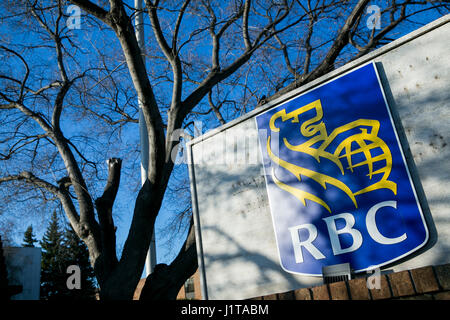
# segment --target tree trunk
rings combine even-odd
[[[192,220],[188,236],[178,255],[170,265],[160,264],[156,265],[154,272],[147,277],[139,299],[142,300],[175,300],[180,289],[188,278],[194,274],[198,267],[197,259],[197,255],[194,230]]]

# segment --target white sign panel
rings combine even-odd
[[[415,242],[404,254],[377,264],[394,271],[450,262],[450,222],[448,218],[448,208],[450,204],[450,168],[447,164],[450,157],[450,127],[448,123],[450,108],[450,62],[448,58],[450,44],[447,40],[450,33],[449,17],[444,17],[404,37],[279,98],[248,114],[188,143],[188,153],[193,209],[202,286],[202,296],[207,299],[243,299],[322,284],[322,278],[315,272],[289,272],[282,267],[270,208],[260,142],[266,141],[270,131],[258,130],[255,118],[296,98],[302,96],[373,61],[376,67],[387,102],[392,110],[392,118],[398,131],[398,137],[403,147],[406,163],[410,165],[410,177],[416,187],[417,198],[424,204],[415,221],[421,220],[423,228]],[[358,231],[369,240],[371,235],[387,246],[406,244],[407,230],[396,233],[395,229],[378,223],[377,219],[386,214],[397,217],[393,203],[384,203],[383,207],[376,206],[384,201],[375,201],[371,206],[368,202],[364,215],[369,215],[369,222],[376,223],[379,232],[363,230],[363,226],[357,225]],[[335,243],[335,249],[339,247],[344,251],[342,257],[358,237],[350,237],[339,229],[350,230],[351,220],[325,221],[325,228],[335,222],[337,239],[350,238],[343,242]],[[328,203],[306,199],[306,206],[321,208],[330,214],[327,208],[334,210]],[[362,205],[356,195],[350,198],[349,206]],[[393,184],[382,192],[395,197]],[[322,247],[314,243],[324,256],[328,255]],[[296,230],[300,244],[303,230]],[[309,254],[305,248],[301,248],[303,254]],[[364,273],[363,265],[359,270]]]

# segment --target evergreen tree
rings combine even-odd
[[[4,256],[3,255],[3,246],[2,241],[0,235],[0,301],[9,300],[8,289],[8,282],[6,265]]]
[[[69,291],[68,296],[72,299],[80,300],[95,299],[95,278],[94,271],[89,262],[89,254],[87,246],[80,239],[70,225],[65,230],[64,235],[65,243],[64,241],[65,261],[66,268],[71,265],[76,265],[80,268],[81,284],[81,289],[73,289]]]
[[[66,284],[66,273],[64,260],[63,233],[61,232],[56,211],[54,211],[52,215],[50,223],[46,231],[40,244],[42,248],[41,273],[41,299],[47,300],[60,298],[68,290]]]
[[[39,241],[35,239],[33,233],[33,229],[31,225],[26,229],[26,230],[24,234],[23,243],[23,247],[35,247],[33,243],[37,242]]]
[[[78,237],[70,225],[66,227],[63,232],[59,223],[57,213],[54,212],[48,227],[41,242],[42,250],[41,294],[41,299],[50,300],[84,300],[95,299],[94,272],[89,261],[89,255],[87,247]],[[67,273],[67,268],[71,265],[77,265],[80,269],[80,289],[69,289],[67,285],[67,280],[72,275]]]

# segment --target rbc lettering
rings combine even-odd
[[[358,229],[354,228],[355,222],[355,217],[350,213],[342,213],[327,217],[322,219],[326,225],[332,250],[335,256],[346,253],[352,252],[358,250],[362,245],[364,240],[362,234]],[[303,249],[308,251],[316,260],[325,259],[325,255],[312,243],[316,240],[318,233],[317,227],[313,224],[303,224],[296,226],[289,228],[292,241],[296,263],[304,263]],[[379,229],[376,222],[376,216],[380,209],[384,207],[388,207],[397,208],[397,201],[385,201],[372,206],[368,211],[365,220],[365,225],[368,233],[371,238],[378,243],[384,245],[390,245],[399,243],[403,241],[407,238],[406,232],[396,238],[388,237],[382,234]],[[340,239],[340,235],[348,234],[352,239],[352,244],[343,249]],[[337,229],[336,222],[338,219],[343,219],[346,225],[342,228]],[[301,229],[306,230],[308,235],[306,239],[302,240],[299,233]]]

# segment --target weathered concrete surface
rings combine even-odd
[[[422,28],[285,95],[250,113],[196,139],[188,144],[194,165],[190,168],[194,215],[196,222],[198,244],[199,264],[203,273],[202,284],[207,286],[208,299],[241,299],[321,284],[322,279],[289,274],[281,269],[269,210],[256,134],[255,115],[369,61],[375,61],[390,105],[399,130],[399,137],[406,149],[405,155],[411,167],[411,173],[418,186],[418,194],[425,204],[424,210],[430,230],[430,243],[413,256],[386,268],[396,271],[430,265],[450,263],[450,145],[450,60],[447,55],[450,50],[450,14]],[[246,136],[248,146],[247,152],[239,154],[232,165],[224,161]]]
[[[380,57],[381,66],[388,84],[386,91],[390,105],[396,112],[401,121],[416,169],[411,171],[423,188],[426,198],[431,216],[428,224],[431,229],[429,245],[419,252],[418,256],[392,268],[396,271],[430,265],[443,264],[450,261],[450,130],[450,59],[447,54],[450,50],[450,22],[441,27],[387,53],[384,57]]]

